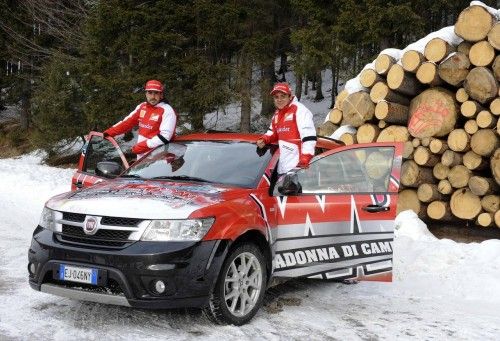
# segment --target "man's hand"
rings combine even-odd
[[[110,136],[107,132],[103,132],[103,138],[106,138]]]
[[[299,158],[299,161],[297,166],[301,168],[308,168],[309,166],[310,160],[312,159],[313,155],[309,154],[301,154]]]
[[[261,138],[257,140],[257,147],[262,148],[264,148],[268,142],[265,137],[261,137]]]

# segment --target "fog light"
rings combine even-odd
[[[34,275],[36,272],[36,265],[33,263],[29,263],[28,266],[28,270],[31,275]]]
[[[155,283],[155,289],[158,294],[163,294],[165,291],[166,287],[164,282],[160,280],[157,280]]]

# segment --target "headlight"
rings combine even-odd
[[[55,222],[54,213],[56,212],[46,207],[44,207],[40,218],[39,225],[44,228],[53,231],[55,231]]]
[[[211,227],[215,219],[213,218],[206,218],[204,219],[169,220],[153,220],[146,229],[141,238],[144,241],[198,241],[202,239]]]

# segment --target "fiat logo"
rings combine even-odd
[[[88,217],[85,222],[84,227],[83,229],[85,234],[90,235],[94,235],[97,231],[98,230],[97,225],[97,219],[94,217]]]

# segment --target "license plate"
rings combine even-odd
[[[73,266],[62,264],[60,264],[59,273],[59,278],[60,280],[76,282],[97,285],[97,279],[98,271],[97,269],[85,268]]]

